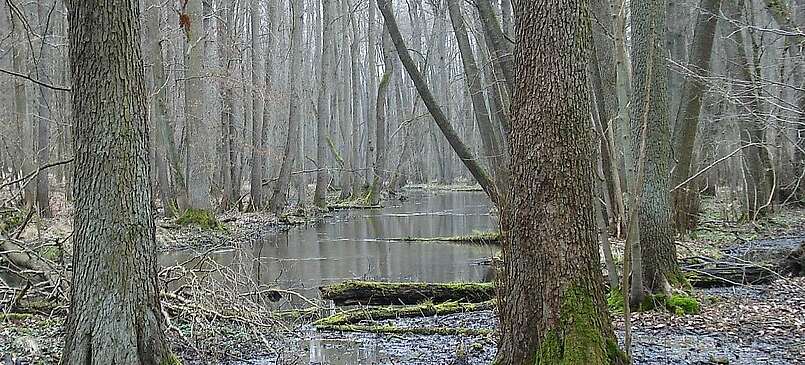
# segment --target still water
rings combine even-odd
[[[476,263],[496,253],[496,247],[483,245],[440,242],[402,242],[393,240],[406,237],[445,237],[497,230],[497,222],[490,213],[492,205],[482,192],[436,192],[410,190],[406,201],[388,201],[382,209],[335,211],[331,216],[312,224],[269,235],[257,241],[209,254],[217,263],[226,266],[235,266],[256,283],[295,291],[309,298],[317,297],[319,286],[351,279],[439,282],[461,281],[474,282],[491,280],[490,268]],[[164,254],[160,261],[164,265],[193,261],[199,252],[188,250]]]

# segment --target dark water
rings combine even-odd
[[[432,192],[415,190],[409,192],[407,201],[389,201],[383,209],[336,211],[329,217],[308,226],[298,227],[263,238],[257,242],[244,244],[240,247],[209,254],[217,263],[234,268],[257,283],[296,291],[308,297],[316,297],[320,285],[351,279],[360,279],[390,281],[415,281],[438,282],[465,281],[476,282],[491,279],[489,267],[477,265],[476,261],[495,254],[496,247],[482,245],[439,242],[398,242],[389,239],[405,237],[445,237],[497,230],[496,220],[490,215],[491,204],[484,194],[479,192]],[[192,260],[200,253],[191,250],[165,254],[161,260],[165,266]]]

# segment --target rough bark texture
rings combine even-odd
[[[631,114],[632,152],[635,157],[639,155],[642,136],[640,132],[645,124],[647,130],[644,169],[645,173],[639,204],[639,251],[642,255],[642,266],[637,266],[641,258],[635,257],[635,270],[642,268],[644,287],[652,292],[665,292],[669,290],[668,284],[676,282],[680,275],[676,257],[674,234],[670,220],[670,130],[667,101],[667,72],[665,54],[665,2],[661,0],[648,0],[631,3],[632,54],[633,68]]]
[[[590,42],[590,27],[587,1],[560,0],[524,1],[515,1],[517,45],[515,56],[517,79],[512,101],[512,132],[510,142],[512,174],[510,198],[502,211],[503,256],[504,260],[499,297],[500,337],[496,364],[608,364],[622,361],[603,296],[603,279],[600,268],[593,203],[593,141],[586,73]]]
[[[499,204],[499,197],[488,174],[483,169],[452,126],[436,101],[417,66],[412,59],[408,50],[405,45],[388,0],[377,0],[378,5],[385,20],[394,45],[407,72],[416,87],[419,94],[439,128],[461,161],[467,168],[474,178],[489,196],[493,203]]]
[[[105,364],[162,364],[173,358],[165,341],[163,317],[160,307],[157,279],[156,245],[149,176],[147,111],[142,58],[140,50],[139,3],[133,0],[103,1],[84,0],[69,2],[70,44],[75,160],[75,190],[73,276],[70,307],[61,362],[66,365]]]
[[[693,41],[690,52],[689,68],[696,74],[684,80],[676,122],[674,126],[672,143],[674,155],[677,164],[673,171],[671,188],[686,180],[691,174],[694,148],[699,121],[705,84],[701,79],[709,74],[715,30],[718,18],[718,12],[721,0],[702,0],[700,4],[700,12],[697,17]],[[673,212],[673,223],[677,232],[684,233],[696,226],[698,219],[698,196],[697,185],[693,182],[672,192]]]

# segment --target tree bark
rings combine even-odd
[[[326,163],[327,140],[326,142],[328,120],[331,118],[330,101],[327,83],[331,81],[331,55],[334,53],[331,35],[331,19],[330,12],[333,10],[330,4],[330,0],[321,0],[321,32],[319,35],[321,54],[320,70],[318,90],[317,107],[317,129],[316,133],[317,137],[316,161],[317,165],[316,181],[313,204],[320,209],[327,209],[326,197],[327,181],[328,175],[325,169]]]
[[[375,118],[376,122],[376,147],[375,160],[373,168],[373,178],[367,200],[368,205],[377,205],[380,201],[380,195],[387,176],[386,168],[388,152],[386,146],[387,122],[387,107],[388,103],[387,98],[388,91],[394,72],[394,64],[392,59],[393,45],[388,30],[388,26],[384,24],[382,45],[384,64],[384,72],[381,80],[379,84],[377,94]],[[391,4],[393,0],[388,0]]]
[[[665,28],[666,2],[662,0],[631,2],[632,56],[633,68],[631,112],[632,154],[637,157],[640,153],[643,127],[647,128],[644,168],[644,181],[639,203],[639,249],[634,252],[634,271],[642,270],[643,287],[654,293],[667,293],[671,290],[669,284],[680,284],[681,276],[676,257],[674,234],[670,220],[670,177],[669,173],[671,152],[669,118],[667,108],[667,72],[665,56]],[[634,280],[633,295],[642,295],[642,289],[638,280]]]
[[[603,279],[600,267],[593,203],[593,168],[595,161],[586,72],[591,40],[588,1],[561,0],[524,1],[515,1],[517,45],[515,53],[517,78],[512,101],[512,132],[510,142],[512,175],[510,197],[502,211],[502,249],[504,261],[498,302],[500,315],[500,336],[496,364],[610,364],[623,362],[603,296]]]
[[[715,32],[721,0],[702,0],[699,6],[700,10],[697,18],[693,41],[691,45],[689,67],[696,75],[684,79],[681,96],[672,138],[674,156],[677,163],[673,171],[671,187],[675,187],[687,179],[691,174],[691,168],[702,103],[705,85],[703,79],[709,72]],[[694,228],[698,221],[698,184],[692,183],[672,192],[673,214],[673,222],[676,232],[685,233]]]
[[[203,78],[202,59],[204,52],[204,42],[203,13],[202,0],[188,0],[186,4],[186,15],[189,23],[184,28],[187,48],[185,56],[187,70],[185,76],[185,115],[186,119],[185,130],[187,134],[186,146],[189,172],[188,181],[189,208],[210,210],[211,206],[210,197],[210,177],[208,165],[208,160],[211,156],[209,149],[211,142],[207,140],[209,128],[204,114],[204,91],[205,83]]]
[[[251,37],[252,53],[251,64],[252,68],[251,75],[253,85],[252,100],[252,139],[250,181],[250,192],[251,200],[249,209],[254,211],[261,208],[262,201],[261,192],[266,138],[264,113],[266,109],[264,105],[267,97],[265,59],[264,61],[265,52],[262,39],[262,13],[259,0],[252,0],[251,9]]]
[[[175,360],[169,349],[164,333],[165,327],[159,299],[156,246],[149,174],[148,147],[147,102],[140,45],[139,1],[113,1],[68,1],[70,28],[70,54],[75,156],[75,191],[73,275],[70,306],[61,361],[65,365],[102,364],[165,364]]]
[[[269,211],[276,213],[281,212],[287,204],[291,169],[294,165],[299,151],[299,141],[301,113],[299,106],[301,95],[298,79],[302,64],[302,53],[303,5],[301,0],[289,0],[291,11],[291,19],[292,25],[290,51],[289,77],[288,84],[290,88],[288,115],[288,131],[284,149],[284,154],[277,182],[274,187],[269,205]]]

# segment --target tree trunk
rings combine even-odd
[[[478,68],[472,51],[458,0],[448,0],[448,8],[463,64],[466,84],[469,91],[475,117],[477,123],[488,168],[493,172],[493,178],[499,195],[507,194],[509,176],[507,156],[503,149],[503,143],[498,138],[490,118],[489,111],[481,83],[481,74]]]
[[[510,198],[502,211],[502,250],[504,261],[499,293],[500,335],[496,364],[618,364],[623,362],[604,299],[593,205],[593,167],[595,163],[586,74],[591,35],[586,1],[562,0],[533,2],[521,0],[515,3],[517,44],[515,52],[517,79],[512,101],[512,132],[510,144],[512,174]]]
[[[741,146],[750,146],[743,149],[745,177],[745,192],[744,211],[745,219],[752,220],[767,214],[772,210],[769,205],[772,194],[772,187],[768,177],[769,166],[765,163],[768,161],[764,121],[760,112],[760,96],[758,92],[757,78],[746,50],[743,30],[736,25],[744,22],[744,4],[728,1],[725,5],[723,11],[730,21],[728,25],[731,43],[726,46],[729,71],[730,75],[735,81],[732,86],[733,92],[738,100],[737,114]]]
[[[26,81],[22,78],[16,77],[14,81],[14,98],[15,126],[20,139],[16,141],[17,159],[21,167],[20,176],[26,176],[34,170],[33,132],[28,114],[28,103]],[[23,25],[18,12],[11,11],[13,31],[12,36],[12,63],[13,71],[19,74],[27,74],[27,45]],[[36,184],[24,180],[23,195],[23,203],[26,210],[33,207],[36,193]]]
[[[295,161],[299,152],[299,133],[301,117],[299,107],[301,95],[298,79],[302,64],[302,50],[303,8],[302,0],[289,0],[291,11],[291,18],[292,26],[291,35],[289,75],[288,84],[290,88],[288,115],[288,132],[284,150],[284,154],[277,182],[274,187],[269,205],[269,210],[274,213],[278,213],[282,211],[287,203],[291,169],[295,165]]]
[[[50,125],[51,115],[50,108],[51,92],[49,88],[40,85],[37,94],[39,98],[37,105],[38,113],[36,147],[36,158],[38,168],[36,190],[36,197],[38,210],[41,217],[48,218],[53,217],[49,202],[49,169],[41,168],[49,163],[50,141]],[[45,24],[46,20],[50,19],[49,10],[56,6],[52,2],[39,1],[37,5],[37,12],[40,22],[41,39],[39,60],[35,63],[37,68],[36,74],[38,79],[50,83],[50,64],[52,60],[52,46],[48,44],[50,34],[52,30],[51,24]]]
[[[387,153],[386,141],[387,127],[387,97],[389,86],[393,76],[394,68],[394,64],[392,59],[393,45],[386,25],[383,29],[382,45],[384,64],[384,73],[378,87],[376,105],[375,119],[376,121],[376,147],[375,160],[373,168],[373,179],[367,199],[368,205],[377,205],[380,201],[380,194],[387,175],[386,171]]]
[[[189,207],[187,184],[174,140],[174,130],[167,104],[168,80],[165,72],[162,48],[162,35],[160,28],[161,9],[158,5],[158,0],[149,0],[147,8],[149,9],[145,28],[150,56],[152,77],[155,89],[153,100],[153,110],[154,124],[158,130],[159,137],[161,142],[160,150],[165,151],[165,156],[156,156],[167,159],[169,175],[175,186],[175,190],[166,188],[170,191],[167,201],[163,201],[166,215],[173,215],[177,212],[172,209],[185,210]]]
[[[208,160],[211,156],[209,147],[211,141],[207,140],[209,128],[204,114],[204,90],[205,84],[203,76],[202,61],[204,46],[203,9],[201,0],[191,0],[186,3],[186,13],[182,13],[188,17],[189,24],[184,25],[187,49],[185,56],[186,71],[184,84],[185,88],[185,116],[186,120],[185,129],[187,137],[186,148],[188,155],[188,182],[189,208],[211,210],[210,193],[210,176],[208,164]]]
[[[488,195],[494,204],[499,204],[500,200],[492,181],[451,125],[435,99],[418,68],[412,59],[408,50],[405,45],[393,14],[393,11],[387,0],[378,0],[378,5],[385,20],[393,42],[400,58],[409,76],[414,83],[419,93],[435,122],[461,161],[467,168],[475,179]]]
[[[665,57],[665,13],[666,2],[662,0],[631,2],[632,56],[633,68],[631,114],[632,152],[634,156],[640,155],[643,127],[647,128],[644,168],[644,182],[641,188],[639,207],[639,247],[635,252],[633,272],[642,269],[643,287],[654,293],[667,293],[671,290],[669,284],[681,284],[682,277],[677,263],[673,229],[670,222],[670,128],[667,109],[667,71]],[[634,279],[633,295],[642,295],[641,283]]]
[[[677,164],[673,171],[671,188],[674,188],[690,177],[694,149],[699,122],[703,95],[705,90],[705,85],[702,81],[709,73],[714,38],[721,0],[702,0],[699,7],[700,11],[697,18],[693,41],[690,52],[689,67],[696,75],[684,80],[682,87],[682,91],[672,140],[674,156]],[[676,232],[685,233],[697,226],[699,201],[697,184],[691,183],[672,192],[673,212],[673,222]]]
[[[250,188],[251,201],[249,209],[254,211],[261,209],[261,192],[266,138],[264,113],[266,109],[264,105],[267,97],[265,60],[264,59],[265,52],[261,38],[263,33],[262,29],[262,14],[259,1],[253,0],[251,6],[251,20],[252,68],[251,75],[253,86],[252,101],[252,144],[251,155]],[[258,198],[254,199],[257,194]]]
[[[331,81],[331,56],[334,52],[333,48],[334,46],[331,36],[331,19],[330,12],[333,10],[330,4],[330,0],[321,0],[321,32],[319,36],[321,53],[320,69],[318,90],[317,107],[317,131],[316,160],[317,166],[315,191],[313,201],[314,206],[320,209],[327,209],[326,194],[328,174],[325,169],[326,165],[326,159],[327,143],[326,138],[328,121],[331,117],[330,102],[327,83]]]
[[[491,46],[490,52],[492,55],[492,60],[498,74],[502,77],[510,95],[513,91],[516,75],[513,69],[513,63],[511,51],[511,44],[501,29],[494,11],[489,0],[474,0],[478,9],[480,18],[483,25],[488,45]]]
[[[102,364],[165,364],[175,362],[164,335],[165,325],[160,305],[157,278],[157,260],[154,219],[151,203],[148,156],[147,102],[140,45],[139,1],[85,1],[69,1],[70,51],[75,157],[75,191],[73,275],[70,306],[61,361],[65,365]]]

